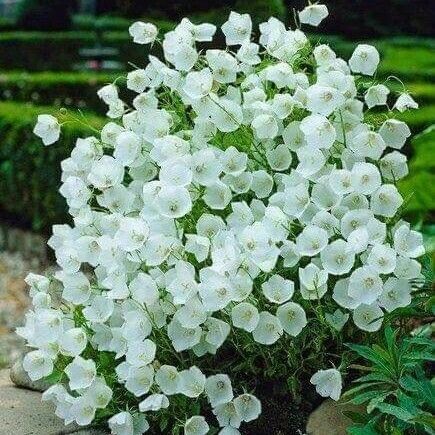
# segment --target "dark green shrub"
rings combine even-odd
[[[75,0],[24,0],[19,6],[17,16],[17,27],[28,30],[35,30],[56,31],[69,29],[71,25],[71,16],[75,4]]]
[[[118,73],[74,72],[14,72],[0,73],[0,98],[4,100],[28,102],[32,102],[41,105],[47,105],[55,107],[71,107],[83,109],[87,109],[102,113],[107,109],[98,97],[96,93],[99,88],[119,77]]]
[[[96,39],[95,32],[87,31],[72,31],[68,32],[5,32],[0,34],[0,69],[6,70],[23,69],[34,71],[52,70],[57,71],[73,70],[78,64],[84,60],[79,53],[80,49],[94,46]],[[119,60],[125,67],[129,61],[139,65],[144,65],[147,53],[147,48],[133,43],[127,31],[120,32],[104,32],[102,43],[107,46],[119,49]]]
[[[49,113],[56,114],[52,108],[46,107],[37,107],[24,104],[1,102],[0,107],[0,138],[1,136],[0,158],[0,210],[19,217],[21,221],[26,223],[37,231],[48,231],[52,224],[67,221],[66,207],[65,202],[58,192],[61,172],[60,162],[68,156],[77,137],[84,137],[92,135],[92,130],[77,123],[68,123],[63,126],[60,141],[54,146],[44,147],[41,142],[32,132],[38,113]],[[96,127],[102,126],[102,122],[99,118],[87,116],[88,121]]]

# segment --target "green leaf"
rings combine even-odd
[[[376,397],[370,400],[367,406],[367,413],[371,413],[377,406],[379,404],[383,402],[391,393],[392,392],[385,392],[382,394],[380,394]]]
[[[385,403],[378,403],[377,408],[382,412],[394,416],[400,420],[407,422],[411,420],[412,420],[413,416],[412,414],[405,410],[397,406],[391,404]]]

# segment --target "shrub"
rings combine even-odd
[[[248,422],[248,433],[261,433],[255,423],[263,407],[253,393],[272,384],[278,390],[287,389],[297,400],[311,403],[312,392],[338,401],[350,360],[342,341],[368,342],[376,339],[377,331],[402,308],[415,308],[415,301],[427,293],[418,258],[424,254],[423,236],[403,220],[404,201],[395,184],[407,174],[406,157],[399,152],[411,134],[406,124],[392,117],[418,105],[405,93],[393,94],[394,106],[386,113],[366,116],[375,107],[387,105],[386,87],[368,85],[363,76],[373,77],[380,61],[376,47],[358,44],[347,65],[327,45],[313,47],[301,31],[288,31],[276,19],[261,27],[261,44],[266,51],[250,41],[252,23],[250,17],[232,13],[222,27],[226,43],[225,50],[199,50],[195,42],[213,39],[215,26],[198,27],[185,20],[161,41],[166,64],[153,57],[147,66],[127,73],[127,88],[137,94],[130,105],[120,98],[117,82],[100,88],[97,95],[108,105],[108,121],[97,136],[78,139],[69,158],[62,162],[61,189],[74,225],[56,225],[49,241],[61,269],[54,277],[28,276],[35,308],[19,332],[33,349],[24,359],[24,368],[34,380],[46,377],[55,384],[43,394],[66,421],[86,425],[94,421],[108,425],[114,434],[144,434],[151,425],[165,432],[203,435],[207,433],[238,434],[240,425]],[[47,146],[57,142],[66,118],[39,115],[34,131]],[[153,44],[158,33],[151,24],[138,23],[130,30],[135,42]],[[300,14],[301,21],[317,25],[327,14],[326,6],[314,4]],[[61,310],[50,301],[54,290],[61,294]],[[286,428],[290,434],[301,430],[301,426]]]
[[[32,130],[37,115],[41,113],[56,113],[53,109],[45,107],[35,107],[30,105],[0,102],[0,137],[2,138],[0,148],[0,177],[2,181],[0,185],[0,209],[13,215],[24,224],[31,225],[35,231],[47,231],[51,225],[57,222],[64,222],[67,216],[64,202],[58,192],[60,171],[60,162],[68,156],[70,147],[75,137],[89,134],[91,130],[77,123],[67,123],[62,135],[60,147],[47,149],[45,153],[41,153],[40,142],[35,140]],[[96,126],[101,126],[101,122],[95,117],[87,116],[87,121]]]
[[[116,79],[121,74],[111,73],[83,72],[33,72],[33,73],[13,71],[9,72],[0,73],[0,95],[3,100],[30,102],[37,104],[58,107],[71,107],[96,111],[101,111],[103,108],[101,101],[96,95],[98,88]]]

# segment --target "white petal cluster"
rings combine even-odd
[[[49,242],[60,269],[51,279],[32,275],[27,278],[35,308],[27,314],[26,325],[18,330],[32,349],[23,364],[32,379],[41,379],[60,366],[65,376],[43,396],[56,404],[56,413],[68,423],[88,424],[115,397],[108,422],[113,434],[132,435],[144,433],[149,427],[147,416],[170,407],[173,395],[207,399],[223,434],[237,434],[241,424],[258,418],[262,404],[251,393],[235,394],[229,377],[201,366],[203,355],[214,355],[240,335],[261,347],[283,344],[288,353],[324,304],[335,308],[324,318],[339,331],[349,320],[366,332],[380,329],[384,313],[410,304],[413,287],[421,276],[419,258],[424,252],[422,236],[399,217],[404,201],[394,183],[407,174],[406,157],[399,152],[411,133],[405,123],[391,118],[382,120],[382,125],[368,123],[365,110],[385,103],[390,91],[386,86],[373,84],[364,95],[360,90],[360,74],[374,76],[380,57],[374,46],[358,45],[348,62],[338,57],[329,46],[320,45],[311,50],[304,32],[290,29],[274,17],[260,25],[259,43],[252,41],[253,25],[249,15],[232,12],[222,27],[227,49],[200,49],[199,43],[212,40],[217,28],[210,24],[195,25],[186,19],[161,39],[165,63],[150,55],[146,67],[129,72],[126,86],[137,94],[131,105],[121,101],[116,84],[104,86],[97,94],[107,105],[109,120],[98,137],[79,138],[69,158],[63,161],[61,194],[65,197],[74,224],[55,225]],[[316,373],[311,380],[320,395],[339,399],[342,378],[334,368]],[[59,137],[59,123],[49,115],[40,115],[34,132],[48,145]],[[138,22],[129,27],[132,38],[139,44],[152,44],[159,34],[154,25]],[[315,4],[298,14],[301,22],[316,25],[328,14],[325,6]],[[210,423],[196,414],[184,422],[185,434],[207,434]],[[403,93],[394,105],[399,112],[416,106],[411,97]],[[60,286],[63,305],[51,305],[50,285]],[[302,54],[309,57],[312,70],[295,61]],[[116,367],[103,368],[109,354]],[[128,396],[128,403],[119,408],[120,400]],[[186,365],[193,357],[199,365]]]

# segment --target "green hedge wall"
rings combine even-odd
[[[60,141],[52,146],[44,147],[42,143],[32,132],[38,113],[51,113],[55,114],[53,109],[48,107],[38,107],[15,103],[0,102],[0,180],[0,212],[5,212],[9,215],[16,216],[18,221],[38,231],[48,232],[52,224],[67,222],[65,201],[58,192],[61,173],[60,162],[68,156],[77,137],[83,137],[93,135],[91,130],[78,124],[69,123],[63,126]],[[102,124],[102,120],[90,115],[88,118],[91,125],[99,128]]]
[[[69,32],[6,32],[0,33],[0,69],[7,70],[14,70],[21,69],[33,71],[42,71],[49,70],[58,71],[73,70],[84,60],[79,53],[79,49],[93,47],[96,42],[95,32],[87,31],[71,31]],[[148,47],[132,43],[131,39],[127,31],[119,32],[104,32],[102,36],[102,45],[116,48],[120,51],[117,59],[125,66],[130,62],[140,65],[144,65],[148,54]],[[158,46],[154,45],[154,50],[158,50]]]
[[[32,102],[36,104],[57,107],[71,107],[91,110],[100,113],[104,113],[107,109],[105,105],[98,97],[96,93],[99,88],[119,77],[120,73],[72,72],[25,72],[14,71],[10,72],[0,72],[0,99],[12,101]]]

